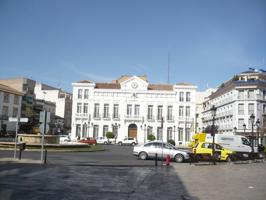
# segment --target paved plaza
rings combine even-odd
[[[156,199],[191,199],[195,200],[200,199],[206,200],[210,199],[249,199],[264,200],[266,195],[265,186],[266,166],[266,162],[241,164],[235,164],[219,163],[215,166],[205,163],[199,164],[181,163],[171,163],[171,167],[161,166],[161,161],[156,169],[152,160],[142,161],[131,155],[133,147],[107,146],[105,152],[48,152],[48,164],[42,165],[35,161],[39,158],[40,152],[23,152],[23,162],[9,162],[2,157],[12,156],[13,151],[0,151],[0,199],[20,200],[51,199]]]

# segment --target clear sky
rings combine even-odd
[[[266,56],[266,0],[152,0],[0,0],[0,78],[21,77],[31,78],[53,86],[72,91],[71,83],[77,81],[86,79],[98,82],[108,82],[124,74],[135,75],[147,75],[150,83],[167,83],[168,54],[170,54],[170,83],[189,82],[198,86],[199,90],[203,90],[209,87],[216,87],[236,74],[244,71],[251,67],[265,70]]]

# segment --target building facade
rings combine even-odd
[[[8,121],[9,117],[20,117],[21,115],[21,105],[23,93],[22,93],[7,86],[2,84],[0,84],[0,136],[3,136],[10,133],[14,133],[16,128],[14,122],[10,122]]]
[[[72,128],[71,135],[72,140],[76,138],[105,136],[107,132],[113,132],[116,138],[120,140],[126,137],[136,137],[139,143],[143,143],[147,141],[148,135],[153,134],[156,139],[166,141],[171,139],[175,141],[177,145],[186,145],[194,133],[195,123],[195,114],[196,104],[195,102],[196,86],[182,83],[173,85],[165,84],[150,84],[145,76],[141,77],[133,76],[124,76],[110,83],[96,83],[89,81],[81,81],[73,84]]]
[[[71,126],[72,108],[72,94],[66,92],[60,89],[49,86],[45,84],[40,83],[36,83],[36,85],[34,91],[35,94],[37,99],[42,99],[46,101],[54,102],[56,106],[55,115],[59,117],[64,119],[64,126],[65,128],[70,130]]]
[[[224,83],[219,87],[217,91],[210,95],[208,100],[204,102],[203,121],[203,127],[211,126],[212,122],[212,118],[210,109],[213,105],[217,108],[215,120],[215,125],[218,125],[218,133],[227,133],[229,132],[237,134],[250,135],[252,131],[252,125],[250,121],[250,116],[253,114],[255,117],[255,123],[257,120],[261,123],[254,124],[256,125],[255,127],[253,123],[254,132],[265,135],[264,134],[262,127],[266,127],[263,123],[266,112],[266,72],[262,70],[250,69],[250,70],[239,74],[235,76],[230,80]]]

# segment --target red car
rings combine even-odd
[[[91,145],[96,145],[97,143],[95,138],[84,138],[86,139],[82,139],[77,142],[84,143]]]

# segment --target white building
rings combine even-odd
[[[73,84],[72,129],[72,133],[71,138],[81,137],[92,137],[103,136],[109,131],[113,132],[117,139],[122,139],[128,136],[137,138],[140,143],[146,142],[148,134],[153,134],[157,139],[166,141],[170,139],[174,139],[177,145],[186,145],[194,133],[196,103],[195,102],[196,86],[182,83],[173,85],[165,84],[150,84],[145,76],[141,77],[133,76],[124,76],[110,83],[96,83],[88,81],[81,81]],[[163,129],[161,128],[162,122],[164,118]]]
[[[71,121],[72,101],[72,94],[65,92],[60,89],[49,86],[45,84],[40,83],[36,83],[35,86],[34,91],[36,98],[37,99],[41,99],[47,101],[54,102],[56,105],[55,115],[60,117],[63,118],[64,118],[64,125],[65,127],[70,129],[71,125]]]
[[[196,132],[201,132],[203,131],[202,127],[204,127],[203,122],[202,120],[203,116],[202,114],[204,110],[203,108],[204,104],[210,95],[216,91],[216,89],[210,88],[206,89],[208,90],[202,91],[197,91],[196,94],[196,126],[195,124],[196,128],[195,127]]]
[[[4,135],[3,134],[15,132],[15,123],[13,122],[9,122],[8,119],[10,117],[20,117],[21,115],[21,109],[22,95],[24,94],[14,89],[2,84],[0,84],[0,135]]]
[[[204,127],[210,126],[212,123],[212,119],[210,109],[213,105],[217,108],[215,121],[215,125],[217,125],[219,133],[234,132],[238,134],[246,134],[250,135],[252,126],[249,119],[252,114],[254,114],[256,122],[259,118],[260,123],[258,127],[254,126],[255,132],[259,126],[260,130],[266,125],[262,123],[266,113],[266,72],[262,70],[250,69],[250,70],[239,74],[235,76],[230,80],[222,84],[221,85],[216,92],[209,96],[209,99],[204,103],[204,107],[203,118]],[[264,134],[262,131],[259,133]]]

